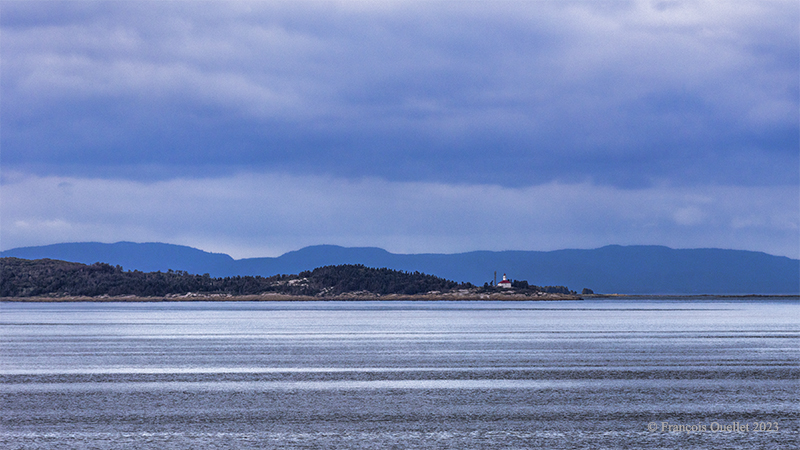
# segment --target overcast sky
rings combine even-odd
[[[396,253],[451,253],[474,250],[593,248],[609,244],[657,244],[680,248],[715,247],[754,250],[800,259],[800,2],[789,1],[347,1],[333,2],[0,1],[0,248],[66,242],[167,241],[240,257],[273,256],[311,244],[381,247]]]

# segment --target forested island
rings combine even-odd
[[[479,287],[469,283],[461,283],[418,272],[407,272],[384,268],[373,268],[351,264],[325,266],[295,274],[281,274],[267,277],[253,276],[214,277],[178,271],[157,272],[127,271],[121,267],[103,263],[85,264],[49,259],[30,260],[9,257],[0,259],[0,297],[4,300],[63,300],[146,299],[175,300],[206,299],[210,300],[329,299],[480,299],[578,299],[577,293],[562,286],[542,287],[515,280],[512,290],[486,285]]]

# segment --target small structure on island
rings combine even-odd
[[[507,279],[506,274],[503,274],[503,276],[502,280],[497,283],[497,286],[501,288],[512,288],[512,285],[511,281]]]

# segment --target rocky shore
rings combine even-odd
[[[442,292],[434,291],[422,294],[407,295],[397,294],[381,295],[365,291],[358,291],[326,296],[312,296],[269,293],[254,295],[240,295],[191,293],[174,295],[147,297],[127,295],[123,296],[43,296],[21,297],[0,297],[0,301],[13,302],[158,302],[181,301],[379,301],[521,301],[539,301],[582,300],[582,296],[574,295],[539,292],[531,293],[520,293],[511,291],[495,292],[490,293],[480,292],[476,289],[464,289],[448,292]]]

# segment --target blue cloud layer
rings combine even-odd
[[[800,185],[800,118],[798,2],[640,2],[597,6],[592,2],[341,2],[337,3],[77,2],[4,2],[2,16],[0,145],[4,170],[46,175],[140,179],[217,176],[243,171],[334,176],[346,178],[376,177],[388,180],[490,184],[519,187],[554,182],[585,182],[629,188],[664,184],[761,186]]]
[[[522,188],[421,182],[389,182],[378,179],[349,180],[342,178],[272,174],[241,174],[217,178],[185,178],[150,182],[57,177],[10,176],[3,186],[3,209],[0,226],[3,249],[60,242],[91,241],[114,242],[123,240],[177,243],[240,257],[274,256],[309,245],[327,243],[349,246],[378,246],[397,253],[451,253],[475,250],[551,250],[563,248],[594,248],[609,244],[657,244],[680,248],[717,247],[762,251],[794,258],[800,258],[800,191],[795,187],[691,187],[659,186],[643,189],[626,189],[582,183],[576,184],[551,183]]]

